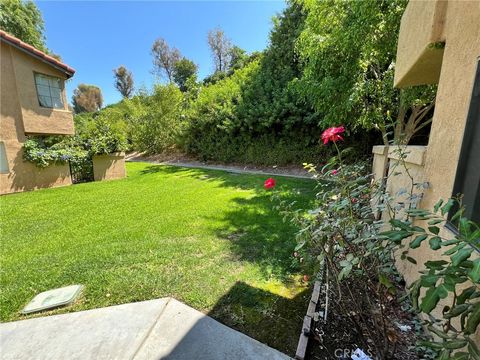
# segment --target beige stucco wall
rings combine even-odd
[[[480,54],[480,1],[475,0],[465,1],[454,0],[442,1],[432,1],[410,0],[402,20],[396,64],[395,85],[399,87],[428,84],[438,78],[438,88],[435,108],[429,141],[424,157],[423,176],[429,185],[419,206],[430,210],[440,198],[445,199],[451,197],[470,103],[475,73]],[[412,250],[411,254],[417,261],[417,266],[406,261],[398,264],[408,284],[418,277],[418,271],[422,269],[424,262],[438,256],[425,242],[420,248]],[[429,42],[445,41],[445,47],[441,50],[429,48]],[[444,238],[450,238],[454,235],[446,228],[442,228],[440,234]],[[480,330],[476,335],[476,340],[480,342]],[[443,57],[438,61],[439,54]],[[426,225],[419,222],[417,225]]]
[[[34,102],[37,98],[33,77],[33,69],[52,75],[59,76],[59,72],[54,69],[45,69],[46,65],[34,59],[27,61],[21,53],[20,60],[16,61],[19,51],[1,41],[0,62],[1,69],[0,78],[0,139],[5,145],[9,173],[0,174],[0,194],[36,189],[44,187],[60,186],[72,184],[68,165],[51,166],[45,169],[41,169],[30,163],[23,160],[22,155],[22,144],[26,140],[24,119],[29,125],[36,121],[41,125],[31,125],[31,128],[39,129],[44,133],[67,133],[73,126],[72,114],[62,111],[60,118],[51,114],[47,116],[42,113],[35,114]],[[25,104],[30,102],[30,108],[22,109],[20,99],[20,97],[33,96],[33,99],[23,100]],[[21,68],[23,81],[17,82],[16,76]],[[72,122],[71,126],[64,121],[65,115],[69,115],[68,121]],[[54,120],[64,125],[50,126]],[[27,75],[31,75],[31,82],[27,82]],[[34,93],[32,94],[31,89],[26,89],[27,86],[32,86]],[[31,63],[31,68],[27,67],[27,63]],[[21,63],[20,68],[15,66]]]
[[[480,1],[441,1],[447,5],[441,33],[445,40],[441,70],[438,85],[436,104],[429,141],[425,155],[425,164],[424,168],[425,180],[429,182],[430,188],[426,190],[421,204],[423,208],[431,209],[440,198],[446,199],[452,196],[453,189],[463,136],[469,108],[475,72],[480,52]],[[414,10],[419,11],[430,6],[438,5],[439,1],[411,1],[407,7],[402,23],[402,31],[417,31],[419,26],[413,25],[413,29],[408,30],[405,24],[411,24],[412,20],[407,18],[408,14],[421,22],[422,17],[418,14],[413,14]],[[427,244],[416,251],[417,261],[421,264],[433,255]],[[406,264],[402,270],[408,282],[414,279],[419,267],[411,264]],[[407,62],[403,63],[400,54],[396,64],[401,68],[406,67]],[[414,83],[418,85],[425,83],[422,77],[418,77]],[[449,231],[444,228],[444,235],[449,238]],[[416,32],[414,36],[422,36]]]
[[[122,151],[122,153],[117,153],[105,155],[97,155],[93,157],[93,164],[94,180],[97,181],[119,179],[126,177],[125,162],[125,155]]]
[[[437,83],[440,75],[443,55],[443,49],[437,46],[445,40],[444,26],[448,2],[446,0],[416,1],[414,0],[409,3],[403,15],[400,30],[397,52],[395,75],[395,85],[401,87],[414,85],[420,82],[424,84],[430,84]]]

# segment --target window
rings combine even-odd
[[[43,107],[49,108],[64,109],[64,105],[62,97],[63,81],[62,79],[58,78],[37,73],[35,73],[35,81],[39,103]]]
[[[8,164],[5,147],[3,140],[0,143],[0,173],[4,174],[5,173],[9,173],[9,169]]]
[[[463,203],[466,209],[465,216],[475,222],[480,223],[480,60],[478,61],[475,77],[471,100],[462,145],[453,191],[453,195],[463,194]],[[450,217],[455,213],[456,209],[452,209]]]

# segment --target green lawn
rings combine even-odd
[[[264,176],[231,174],[226,172],[185,169],[139,163],[127,163],[128,178],[122,180],[94,183],[8,195],[0,198],[1,232],[1,322],[24,318],[17,312],[38,292],[77,283],[86,285],[83,296],[74,306],[50,312],[55,313],[80,310],[169,296],[176,298],[259,340],[286,352],[293,354],[305,311],[308,288],[299,281],[301,277],[292,256],[295,232],[274,209],[268,194],[263,188]],[[298,200],[298,206],[306,205],[305,193],[312,195],[315,182],[277,177],[277,183],[289,190],[281,192],[285,199]]]

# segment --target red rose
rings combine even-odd
[[[351,202],[354,204],[358,202],[358,199],[354,198],[353,199],[352,197]]]
[[[265,180],[264,184],[264,188],[267,189],[271,189],[275,187],[276,185],[276,181],[272,178],[267,178],[269,179]]]
[[[329,141],[336,142],[340,140],[343,140],[343,137],[339,134],[343,134],[345,130],[344,126],[343,125],[339,127],[332,127],[327,129],[322,133],[321,137],[325,146]]]
[[[335,175],[339,172],[335,169],[333,170],[332,170],[331,174],[334,175]]]

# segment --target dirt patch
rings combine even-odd
[[[133,152],[126,155],[126,160],[131,161],[148,162],[169,165],[212,169],[250,173],[272,175],[290,176],[311,178],[311,174],[306,171],[301,164],[296,165],[276,166],[259,166],[234,163],[208,162],[201,161],[191,156],[177,152],[171,152],[164,154],[159,154],[147,156],[137,152]]]
[[[313,332],[310,339],[307,359],[313,360],[342,359],[350,359],[353,352],[359,348],[372,359],[376,359],[374,345],[381,342],[380,337],[374,339],[366,334],[361,334],[355,323],[361,321],[357,313],[345,313],[345,304],[341,304],[341,300],[338,295],[338,288],[330,286],[329,295],[328,317],[326,322],[321,319],[313,324]],[[414,313],[410,311],[411,307],[407,300],[401,300],[405,294],[403,289],[399,287],[398,292],[386,305],[385,309],[389,338],[393,340],[390,345],[390,354],[388,359],[410,360],[427,358],[415,350],[414,345],[423,335],[419,320]],[[323,310],[325,306],[325,291],[320,298],[319,309]],[[369,294],[358,293],[358,298],[361,303]],[[349,283],[351,288],[355,284]],[[367,318],[367,322],[371,320]]]

